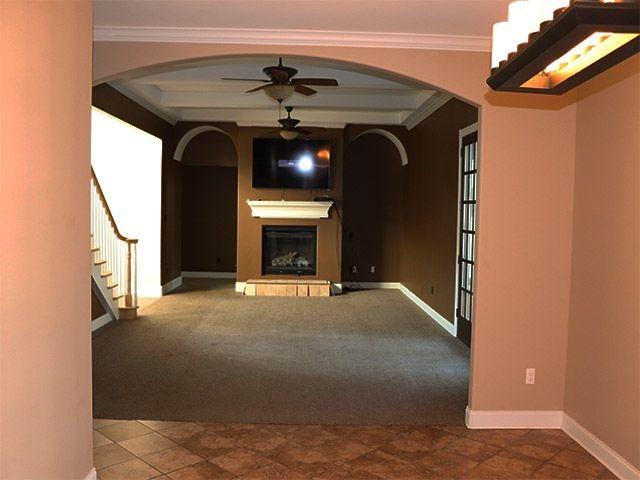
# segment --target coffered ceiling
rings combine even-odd
[[[228,58],[222,63],[211,63],[162,72],[146,76],[110,82],[113,87],[171,121],[227,121],[249,126],[277,125],[277,119],[285,115],[283,111],[279,112],[278,103],[261,91],[247,94],[246,91],[261,84],[256,82],[222,80],[222,78],[265,78],[261,68],[277,63],[277,58],[268,56]],[[295,107],[294,116],[308,126],[343,127],[346,123],[412,125],[426,111],[442,104],[446,96],[429,88],[403,79],[357,70],[357,67],[327,61],[293,57],[284,57],[284,63],[299,70],[298,77],[336,78],[339,83],[339,87],[315,87],[319,93],[308,97],[296,93],[284,103]]]

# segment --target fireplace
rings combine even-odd
[[[316,275],[316,268],[317,226],[263,226],[262,251],[262,274],[271,274]]]

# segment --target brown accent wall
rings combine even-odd
[[[565,401],[565,412],[636,467],[640,468],[640,260],[638,247],[640,241],[640,59],[637,55],[580,88],[577,107],[573,245]]]
[[[314,278],[336,282],[341,280],[341,232],[339,216],[333,207],[329,219],[308,220],[262,219],[252,217],[250,209],[246,202],[247,199],[256,200],[311,200],[316,196],[327,194],[336,200],[338,209],[342,210],[342,186],[343,130],[331,129],[325,130],[320,138],[333,140],[335,144],[331,166],[331,190],[268,189],[252,189],[252,137],[265,135],[274,128],[247,127],[238,129],[237,145],[238,149],[238,281],[262,277],[261,267],[262,260],[261,255],[262,225],[317,225],[317,245],[318,253],[317,274]],[[268,275],[272,278],[288,278],[284,275]]]
[[[183,185],[182,220],[182,271],[236,272],[237,242],[237,167],[203,166],[183,165],[182,170]]]
[[[460,100],[452,99],[408,132],[407,144],[409,164],[403,168],[404,247],[402,252],[400,280],[405,286],[449,321],[454,322],[458,199],[458,165],[459,161],[458,140],[459,130],[478,121],[478,109]]]
[[[161,228],[161,283],[166,283],[180,275],[181,269],[181,223],[180,219],[181,201],[181,180],[180,163],[173,160],[173,154],[175,149],[174,128],[171,124],[130,99],[105,83],[93,87],[92,94],[92,105],[162,140],[162,198],[161,213],[162,217]]]
[[[353,140],[363,130],[373,128],[355,125],[346,127],[345,135],[344,182],[343,235],[342,280],[350,282],[398,282],[400,278],[400,261],[403,247],[403,168],[398,150],[388,139],[376,134],[368,134]],[[390,131],[401,130],[396,127],[381,127]],[[371,272],[371,266],[375,267],[375,272]],[[351,271],[354,265],[357,272]]]
[[[89,207],[92,37],[92,1],[42,2],[4,2],[0,3],[0,55],[3,63],[0,76],[0,297],[0,479],[86,479],[92,471],[91,356],[90,298]]]

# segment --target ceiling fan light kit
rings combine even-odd
[[[293,94],[295,90],[295,86],[288,84],[281,85],[275,84],[265,86],[264,90],[267,95],[276,101],[281,102],[290,98]]]
[[[508,5],[508,21],[495,24],[493,28],[492,69],[487,84],[495,91],[555,94],[563,94],[626,59],[640,50],[640,0],[517,0]]]

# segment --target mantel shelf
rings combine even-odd
[[[333,201],[276,201],[246,200],[251,210],[253,217],[266,218],[295,219],[315,219],[328,218],[330,209],[333,204]]]

